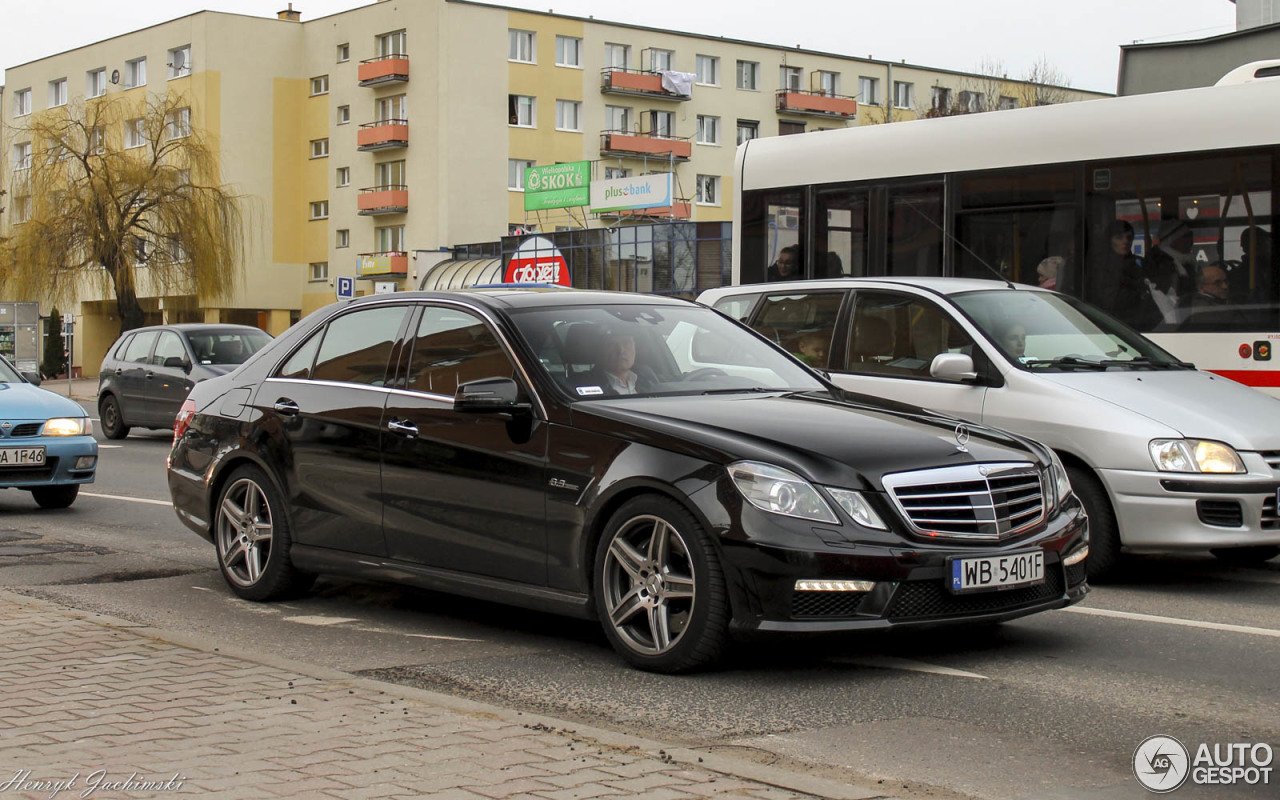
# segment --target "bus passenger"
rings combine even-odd
[[[1196,293],[1186,298],[1183,307],[1185,319],[1178,330],[1237,330],[1245,323],[1236,307],[1231,303],[1228,273],[1221,263],[1201,265],[1196,271]]]
[[[1041,261],[1037,268],[1038,287],[1052,290],[1056,288],[1065,260],[1063,256],[1051,256]]]
[[[1151,331],[1162,319],[1161,312],[1155,304],[1144,280],[1142,265],[1132,251],[1134,228],[1125,220],[1115,220],[1107,228],[1107,249],[1094,266],[1091,278],[1088,300],[1094,305],[1140,331]]]
[[[1195,292],[1195,263],[1193,254],[1194,234],[1184,221],[1179,219],[1166,219],[1162,223],[1157,234],[1157,245],[1152,251],[1145,264],[1146,277],[1151,287],[1152,296],[1160,307],[1166,322],[1176,322],[1176,307],[1180,299]]]
[[[778,257],[774,264],[769,267],[767,273],[767,282],[797,280],[803,277],[799,246],[794,244],[783,248],[779,253]]]

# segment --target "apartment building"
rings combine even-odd
[[[8,69],[3,108],[4,167],[0,179],[13,186],[34,143],[22,137],[27,118],[55,107],[119,93],[140,106],[148,94],[176,93],[189,100],[190,120],[215,145],[223,181],[245,196],[246,257],[238,290],[215,308],[196,298],[142,292],[149,320],[241,322],[279,333],[299,317],[333,300],[335,278],[353,275],[364,293],[377,281],[414,289],[420,274],[454,244],[495,240],[514,230],[637,224],[647,219],[730,221],[735,146],[746,139],[913,118],[936,109],[1003,107],[1018,103],[1019,83],[924,67],[456,0],[422,0],[413,3],[375,2],[314,20],[303,19],[305,4],[270,18],[200,12]],[[675,200],[669,207],[600,217],[580,208],[525,212],[523,185],[525,166],[591,160],[593,180],[658,172],[674,172]],[[77,308],[76,362],[92,373],[118,330],[113,298],[86,283]],[[0,236],[20,222],[10,212],[0,217]],[[1070,100],[1096,97],[1096,93],[1065,90]]]

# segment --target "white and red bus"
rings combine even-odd
[[[736,165],[733,283],[757,283],[778,277],[777,261],[799,262],[797,277],[937,275],[1000,278],[1021,283],[1047,285],[1093,303],[1140,330],[1170,352],[1203,368],[1280,396],[1280,299],[1280,271],[1272,242],[1280,196],[1280,61],[1254,63],[1233,71],[1214,87],[756,139],[739,146]]]

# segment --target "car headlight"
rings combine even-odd
[[[858,492],[830,487],[826,487],[827,491],[842,509],[859,524],[865,527],[883,530],[888,530],[887,526],[862,495]]]
[[[785,469],[757,462],[736,462],[728,466],[729,474],[735,486],[748,502],[758,508],[772,513],[833,524],[839,524],[837,517],[812,484],[799,476]]]
[[[1160,471],[1174,472],[1227,473],[1244,473],[1246,470],[1238,453],[1230,446],[1219,442],[1189,439],[1161,439],[1152,441],[1148,447],[1156,468]]]
[[[1055,508],[1065,502],[1071,494],[1072,490],[1065,467],[1056,453],[1050,449],[1051,463],[1049,472],[1053,493],[1053,504]]]
[[[86,417],[79,418],[51,418],[44,423],[40,435],[51,436],[73,436],[86,435],[92,432],[91,421]]]

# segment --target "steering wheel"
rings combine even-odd
[[[705,367],[694,370],[688,373],[683,376],[682,380],[689,381],[697,381],[712,377],[727,377],[728,373],[721,369],[710,367]]]

